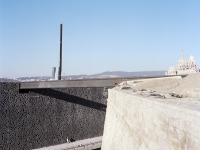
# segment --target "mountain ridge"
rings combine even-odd
[[[119,71],[105,71],[105,72],[89,75],[73,75],[61,76],[64,78],[68,77],[68,78],[72,77],[71,78],[77,77],[75,78],[82,78],[80,77],[85,78],[107,78],[112,77],[110,78],[115,77],[127,77],[142,76],[154,76],[165,75],[165,72],[167,71],[137,71],[133,72]]]
[[[68,80],[85,79],[104,78],[119,78],[134,77],[151,76],[164,76],[166,71],[137,71],[133,72],[119,71],[105,71],[105,72],[89,75],[79,74],[81,75],[68,75],[66,76],[62,75],[62,80]],[[0,82],[5,82],[22,81],[45,81],[52,80],[51,78],[53,77],[49,76],[33,76],[31,77],[27,77],[9,78],[1,78],[0,76]],[[57,77],[57,74],[56,75]]]

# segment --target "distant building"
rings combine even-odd
[[[196,60],[195,62],[194,56],[191,55],[188,61],[184,58],[184,54],[182,51],[181,56],[182,57],[178,60],[177,65],[176,67],[171,66],[165,74],[166,75],[183,75],[187,74],[196,73],[197,71],[196,64]]]
[[[55,79],[56,67],[52,67],[52,80],[56,80]]]

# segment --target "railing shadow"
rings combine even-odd
[[[57,90],[51,89],[36,89],[34,90],[29,90],[31,91],[35,93],[36,93],[47,96],[58,99],[72,103],[84,106],[95,109],[106,112],[106,105],[101,103],[100,103],[90,100],[76,96],[62,92]]]

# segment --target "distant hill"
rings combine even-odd
[[[165,72],[167,71],[146,71],[132,72],[116,71],[105,71],[107,72],[97,73],[99,74],[87,75],[79,75],[63,76],[63,78],[79,79],[84,78],[86,79],[89,78],[106,78],[121,77],[131,77],[146,76],[156,76],[165,75]]]
[[[64,80],[68,80],[85,79],[102,78],[110,78],[127,77],[133,77],[150,76],[160,76],[165,75],[165,71],[145,71],[133,72],[115,71],[106,71],[101,73],[90,75],[76,75],[62,76],[63,81]],[[51,80],[51,76],[37,76],[33,77],[22,77],[16,78],[10,79],[12,78],[0,78],[0,82],[16,82],[33,81],[46,81]]]
[[[134,72],[130,72],[116,71],[112,72],[106,71],[108,72],[105,72],[97,74],[91,75],[92,76],[111,76],[109,75],[113,76],[124,77],[141,76],[149,76],[160,75],[164,75],[165,73],[165,71],[144,71]]]

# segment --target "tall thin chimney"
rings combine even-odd
[[[58,80],[61,80],[62,64],[62,24],[60,24],[60,61],[58,75]]]

